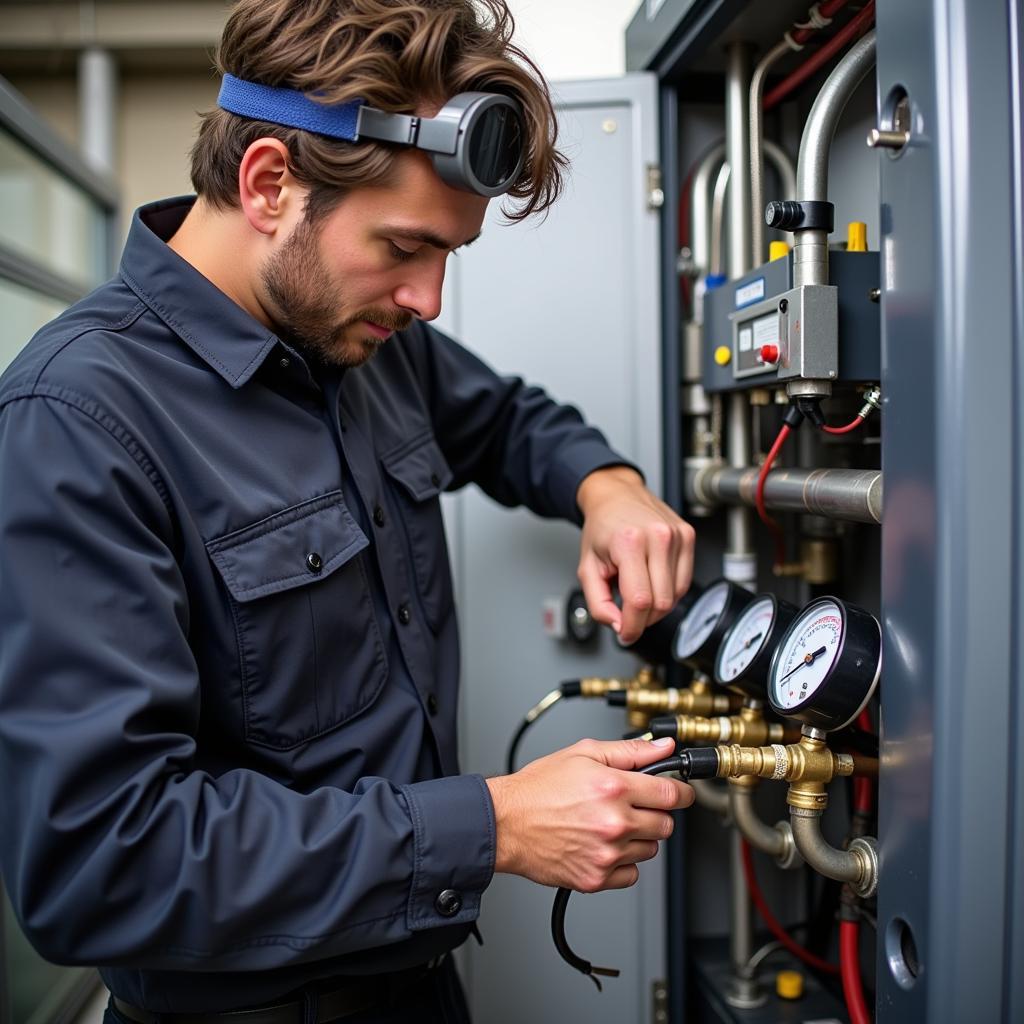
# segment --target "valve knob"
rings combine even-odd
[[[774,344],[766,344],[761,346],[760,355],[762,362],[766,364],[776,364],[779,360],[779,347]]]
[[[803,212],[799,203],[794,201],[772,201],[767,204],[765,211],[765,222],[768,227],[780,230],[791,230],[801,225],[803,220]]]

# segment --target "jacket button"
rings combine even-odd
[[[438,487],[440,486],[441,482],[439,475],[436,473],[432,473],[430,479],[433,486]]]
[[[408,605],[403,604],[398,609],[398,618],[400,623],[404,625],[408,624],[411,620],[411,612]]]
[[[377,527],[383,527],[385,523],[385,513],[381,506],[377,505],[373,511],[373,521]]]
[[[314,573],[320,573],[323,567],[323,561],[321,555],[315,551],[307,554],[306,559],[307,568]]]
[[[438,711],[438,701],[436,696],[434,693],[430,693],[427,698],[427,709],[431,715],[436,715]]]
[[[437,897],[435,901],[435,908],[440,915],[446,917],[452,917],[459,913],[462,907],[462,897],[456,890],[446,889],[441,892]]]
[[[279,361],[279,365],[281,369],[288,369],[290,365],[290,358],[286,356],[282,356]]]

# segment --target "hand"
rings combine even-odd
[[[487,779],[495,809],[497,828],[496,871],[517,874],[540,883],[588,892],[632,886],[639,876],[637,863],[655,857],[659,842],[670,835],[674,824],[669,811],[691,806],[695,795],[690,785],[666,776],[648,776],[632,772],[673,753],[673,740],[650,742],[635,740],[608,742],[584,740],[537,760],[511,775]]]
[[[648,625],[654,624],[673,608],[690,586],[693,565],[694,529],[645,487],[639,473],[627,467],[617,466],[593,472],[584,479],[577,492],[577,501],[584,518],[578,574],[592,618],[611,626],[625,645],[634,642]],[[615,579],[623,601],[621,611],[613,599],[611,585]]]

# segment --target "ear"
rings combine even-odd
[[[287,146],[280,140],[273,138],[259,138],[249,145],[240,163],[238,184],[241,208],[250,226],[262,234],[273,235],[289,224],[297,211],[293,208],[297,202],[301,208],[304,192],[299,188],[289,169]]]

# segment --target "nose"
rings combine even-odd
[[[410,267],[392,295],[394,302],[420,320],[431,321],[439,316],[441,309],[442,290],[446,263],[445,254],[438,254],[438,260],[425,261],[414,269]]]

